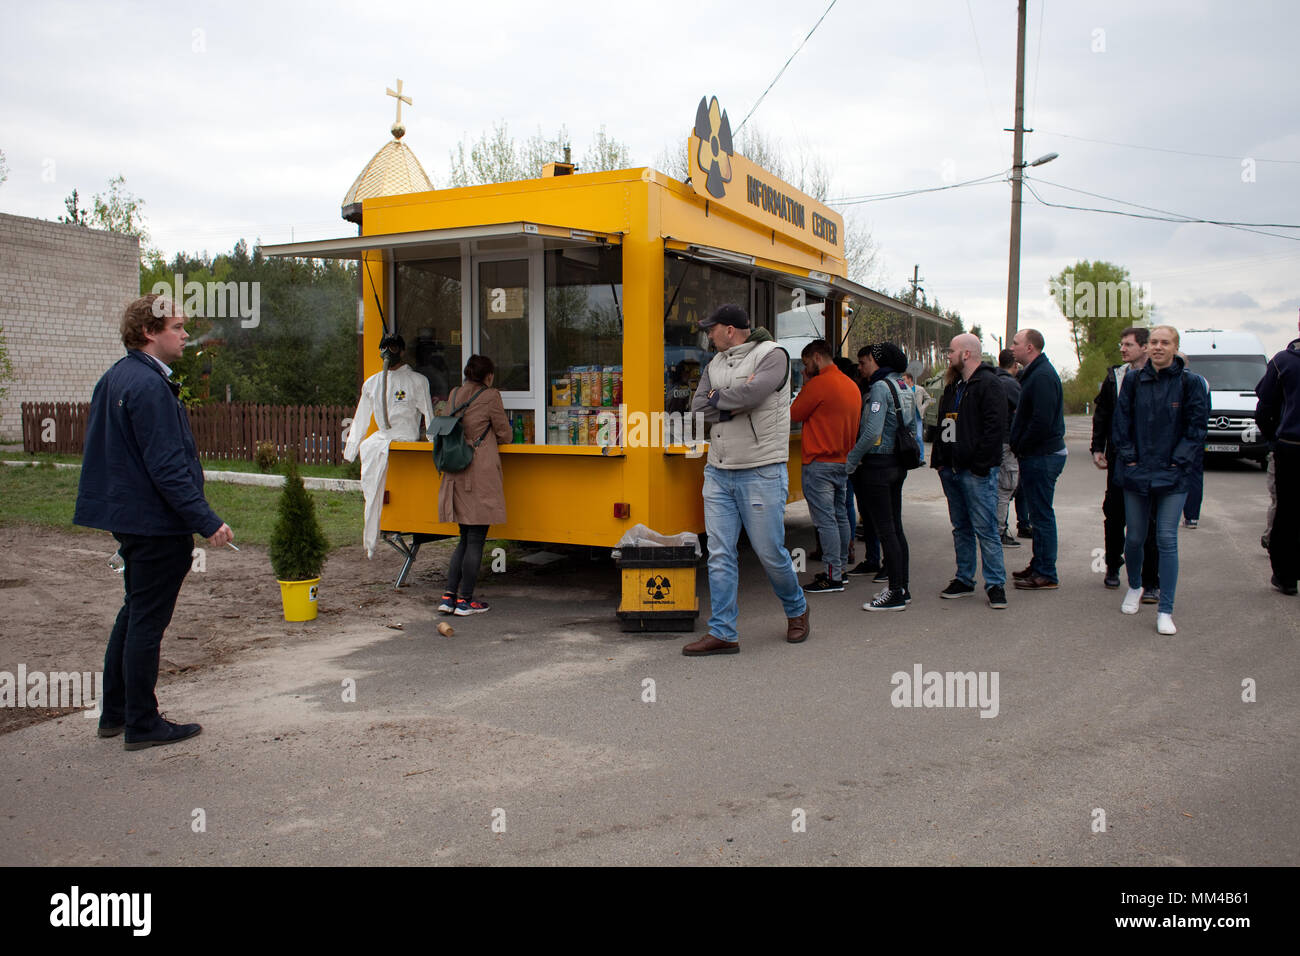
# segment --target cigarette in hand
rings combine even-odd
[[[241,550],[231,542],[227,542],[228,547],[237,552]]]

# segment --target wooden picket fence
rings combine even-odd
[[[204,458],[253,461],[259,441],[271,441],[279,458],[295,452],[301,464],[343,464],[343,421],[352,415],[353,409],[342,406],[274,406],[243,403],[201,405],[189,410],[189,418],[200,456]],[[82,454],[89,403],[25,403],[21,407],[24,451]]]

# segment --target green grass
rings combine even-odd
[[[0,466],[0,526],[27,524],[73,531],[88,530],[72,524],[80,471],[45,466],[23,468]],[[233,528],[237,544],[268,546],[276,518],[279,489],[208,481],[204,487],[209,505]],[[359,492],[308,491],[315,502],[318,518],[332,549],[361,543],[363,522],[363,495]]]
[[[359,461],[350,464],[336,465],[299,465],[299,472],[305,477],[349,478],[354,479],[359,478]],[[46,462],[80,464],[82,456],[74,454],[30,453],[19,451],[0,452],[0,460],[15,460],[42,463]],[[254,473],[259,471],[255,462],[250,461],[203,458],[201,462],[204,470]]]

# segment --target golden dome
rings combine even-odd
[[[344,208],[368,198],[434,190],[434,186],[411,149],[395,138],[380,149],[361,172],[343,199],[342,204]]]

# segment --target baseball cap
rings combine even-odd
[[[727,325],[738,328],[750,328],[750,319],[746,311],[737,305],[728,303],[718,307],[698,324],[700,329],[706,329],[716,325]]]

